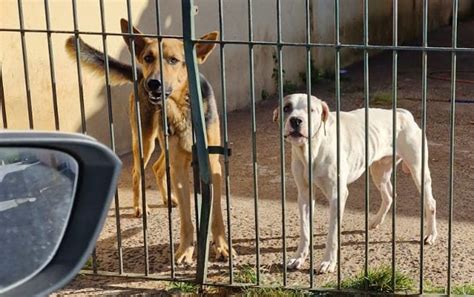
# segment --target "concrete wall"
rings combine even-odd
[[[0,32],[0,63],[8,126],[12,129],[28,129],[28,120],[20,37],[20,33]],[[54,122],[49,61],[46,33],[26,33],[29,73],[35,129],[54,130]],[[63,131],[80,131],[81,123],[76,64],[67,57],[64,51],[64,42],[68,34],[53,34],[54,68],[56,72],[60,127]],[[226,71],[228,103],[228,110],[244,108],[249,104],[249,80],[248,47],[241,45],[226,45]],[[89,134],[108,144],[109,132],[107,106],[104,89],[104,80],[84,73],[83,79],[87,129]],[[276,67],[273,55],[277,52],[273,46],[255,46],[255,83],[257,100],[275,92],[275,82],[271,75]],[[305,0],[282,0],[282,40],[290,42],[305,42]],[[392,16],[391,0],[369,0],[370,26],[370,43],[390,44],[392,36],[391,20]],[[334,0],[313,0],[311,4],[312,42],[334,42]],[[128,97],[130,86],[112,88],[114,124],[119,152],[130,151],[130,133],[128,115]],[[267,0],[254,1],[253,14],[254,40],[277,41],[277,19],[275,1]],[[246,0],[224,1],[225,38],[233,40],[248,40],[248,9]],[[341,43],[362,43],[362,0],[343,0],[341,4]],[[399,0],[400,42],[419,36],[422,28],[422,0]],[[154,0],[133,0],[132,13],[135,25],[145,33],[156,33],[156,28]],[[301,85],[301,72],[305,71],[305,48],[283,48],[285,79]],[[99,0],[79,0],[78,5],[78,18],[79,30],[100,32]],[[219,28],[217,0],[196,0],[200,10],[196,20],[197,33],[202,34]],[[176,0],[161,0],[163,34],[181,34],[181,3]],[[73,30],[72,6],[70,1],[50,0],[51,27],[55,30]],[[23,10],[26,29],[46,29],[43,1],[23,0]],[[105,5],[106,28],[111,32],[120,32],[119,19],[127,16],[126,0],[106,0]],[[447,24],[451,15],[451,0],[430,0],[430,29]],[[17,0],[0,0],[0,28],[19,28]],[[217,49],[201,69],[214,85],[219,102],[221,91],[219,53]],[[318,69],[333,71],[334,49],[313,49],[314,66]],[[109,54],[125,62],[131,61],[121,37],[109,36],[108,41]],[[342,63],[346,65],[361,58],[361,52],[344,49]],[[83,35],[83,39],[98,48],[102,48],[101,36]],[[473,3],[469,0],[465,0],[460,3],[461,14],[472,13]]]

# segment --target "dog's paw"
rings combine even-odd
[[[321,274],[330,273],[334,272],[336,265],[336,261],[322,261],[316,270],[316,273]]]
[[[372,230],[378,229],[381,224],[381,220],[377,219],[375,219],[371,221],[369,225],[369,229]]]
[[[171,207],[177,207],[178,203],[178,202],[175,196],[173,194],[171,197]],[[162,199],[163,203],[167,208],[168,205],[168,197],[163,197]]]
[[[228,260],[229,256],[231,255],[234,257],[238,256],[237,255],[236,251],[232,248],[230,252],[228,245],[225,243],[218,244],[212,243],[212,245],[215,255],[217,261],[224,261]]]
[[[189,246],[185,248],[183,248],[180,246],[177,251],[175,255],[175,260],[176,264],[191,264],[193,261],[193,256],[194,248],[193,246]]]
[[[301,258],[293,258],[289,260],[287,264],[287,268],[290,270],[296,270],[301,269],[304,263],[305,263],[305,258],[303,257],[299,257]]]
[[[424,244],[431,245],[433,245],[435,243],[437,236],[437,232],[435,231],[436,232],[431,232],[433,233],[426,235],[428,236],[425,236],[424,240]]]
[[[141,207],[134,207],[134,214],[136,218],[140,218],[142,215],[142,211]],[[147,215],[150,215],[150,211],[148,207],[146,207]]]

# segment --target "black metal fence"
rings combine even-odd
[[[398,53],[402,51],[417,51],[422,53],[422,112],[421,123],[422,135],[425,135],[427,102],[427,52],[442,52],[451,53],[451,71],[449,179],[448,258],[445,269],[447,274],[446,293],[451,293],[453,194],[454,151],[456,102],[456,58],[458,53],[474,52],[474,48],[463,48],[457,46],[459,0],[452,0],[452,45],[448,47],[436,47],[428,45],[428,9],[431,2],[423,0],[423,40],[421,46],[406,46],[398,44],[398,0],[393,0],[393,37],[391,46],[371,44],[369,40],[369,0],[363,0],[363,44],[342,44],[340,36],[340,9],[344,1],[334,0],[335,10],[334,21],[335,34],[333,43],[320,43],[316,40],[311,40],[310,0],[305,0],[306,22],[306,42],[285,42],[282,38],[281,1],[275,0],[277,36],[277,42],[254,40],[253,15],[253,0],[248,0],[248,40],[226,40],[224,33],[223,0],[216,0],[219,10],[219,23],[220,41],[215,42],[219,45],[220,54],[222,97],[222,123],[224,154],[224,179],[227,210],[227,227],[228,245],[232,248],[231,202],[228,152],[229,144],[228,132],[225,57],[227,45],[247,45],[249,58],[249,94],[251,105],[251,118],[253,189],[255,223],[256,286],[261,286],[260,242],[258,213],[259,207],[255,79],[254,70],[255,65],[254,46],[263,46],[275,48],[277,62],[278,100],[283,114],[283,47],[300,47],[306,51],[306,91],[309,105],[312,92],[311,86],[312,66],[312,48],[325,48],[333,50],[335,54],[334,62],[337,133],[337,171],[338,202],[340,198],[339,172],[341,161],[339,157],[340,146],[341,50],[346,49],[363,50],[364,74],[365,129],[365,158],[369,158],[368,138],[369,116],[369,51],[382,50],[392,52],[392,89],[393,131],[397,128]],[[182,0],[183,36],[162,35],[160,13],[156,13],[157,35],[145,35],[159,41],[160,47],[163,38],[175,38],[184,40],[189,82],[195,138],[195,187],[198,222],[198,261],[196,281],[201,284],[207,284],[208,232],[212,187],[210,176],[208,153],[203,116],[203,108],[194,47],[197,41],[194,34],[194,16],[197,10],[192,0]],[[59,130],[54,54],[51,39],[52,34],[73,34],[76,38],[76,59],[80,57],[79,35],[98,35],[102,37],[104,54],[106,86],[105,95],[107,99],[111,148],[115,151],[115,134],[113,121],[109,65],[107,53],[107,38],[112,35],[130,36],[131,63],[133,72],[136,117],[140,119],[140,107],[138,88],[131,0],[126,0],[129,25],[129,34],[110,33],[105,26],[104,0],[99,0],[102,30],[98,32],[86,32],[78,30],[76,0],[72,0],[74,31],[52,30],[50,26],[49,1],[44,0],[45,9],[46,29],[25,29],[22,11],[23,0],[18,0],[19,28],[0,28],[1,32],[19,32],[21,40],[28,110],[29,128],[34,128],[28,67],[27,45],[25,38],[25,33],[42,33],[47,35],[55,124],[55,128]],[[115,205],[116,234],[118,270],[113,275],[132,277],[148,277],[154,279],[176,280],[175,256],[172,226],[172,203],[168,203],[168,219],[170,250],[169,260],[171,265],[169,277],[150,276],[148,242],[148,221],[147,212],[143,211],[143,243],[145,263],[142,275],[127,273],[123,267],[122,231],[119,207],[119,193],[115,193]],[[279,121],[280,137],[281,217],[283,263],[287,263],[286,223],[285,150],[283,128],[283,117]],[[364,273],[367,278],[369,271],[369,163],[365,162],[365,258]],[[310,216],[309,289],[316,289],[319,285],[314,272],[313,237],[313,210],[310,202]],[[418,293],[422,294],[424,286],[424,232],[424,216],[420,215],[419,272],[419,286]],[[396,200],[393,196],[392,212],[391,271],[394,277],[396,268]],[[172,201],[169,170],[167,111],[164,107],[162,111],[165,145],[168,191],[168,201]],[[81,131],[87,134],[81,64],[77,63],[77,72],[80,94],[81,120]],[[141,187],[146,190],[141,122],[137,120],[141,169]],[[234,268],[233,257],[228,257],[229,280],[219,285],[240,286],[234,280]],[[341,257],[339,248],[338,253],[336,289],[341,290]],[[392,133],[393,148],[392,167],[396,168],[396,134]],[[283,286],[288,287],[286,265],[282,265]],[[8,128],[5,106],[2,101],[3,127]],[[97,268],[95,252],[93,258],[92,273],[103,274]],[[337,224],[337,246],[341,247],[341,226]],[[397,177],[393,169],[392,179],[393,193],[396,193]],[[424,187],[421,187],[420,208],[424,209]],[[142,208],[146,208],[146,192],[142,190]],[[422,164],[426,157],[424,153],[425,140],[422,136]],[[313,173],[310,159],[308,175],[311,181]],[[155,0],[156,12],[160,12],[160,0]],[[313,197],[314,190],[311,182],[309,188],[309,197]],[[426,176],[422,165],[422,185]],[[395,290],[395,277],[392,278],[392,289]],[[160,64],[164,63],[160,49]],[[167,80],[161,72],[161,81]],[[338,222],[341,213],[338,205]],[[311,123],[311,111],[307,115]],[[309,151],[312,144],[309,139]]]

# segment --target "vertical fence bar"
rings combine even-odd
[[[134,102],[137,130],[138,146],[140,157],[139,156],[140,170],[141,196],[142,200],[142,214],[144,247],[144,258],[145,262],[144,273],[147,277],[149,273],[149,262],[148,239],[148,231],[147,212],[145,176],[143,142],[141,121],[140,104],[138,87],[137,76],[136,54],[135,51],[135,41],[132,18],[132,10],[130,0],[126,1],[127,6],[128,28],[131,58],[132,70]]]
[[[341,208],[340,185],[340,11],[339,0],[335,0],[335,42],[336,46],[335,69],[335,73],[336,117],[336,133],[337,173],[337,180],[336,184],[337,188],[337,257],[337,289],[340,290],[341,288],[341,243]]]
[[[53,104],[54,119],[55,123],[55,129],[58,130],[60,129],[59,118],[58,108],[57,95],[56,81],[54,65],[54,54],[52,44],[52,39],[50,21],[49,2],[48,0],[44,0],[45,17],[46,23],[47,36],[48,48],[49,61],[51,81],[52,96]]]
[[[225,186],[227,224],[228,238],[227,236],[229,249],[232,254],[232,242],[231,215],[230,192],[229,156],[228,154],[229,142],[228,131],[227,108],[226,76],[225,75],[226,68],[225,61],[225,53],[224,44],[220,44],[221,85],[222,99],[223,121],[224,158],[224,164]],[[219,0],[219,31],[221,40],[224,40],[224,22],[223,1]],[[229,258],[229,283],[233,285],[233,254]]]
[[[196,232],[196,237],[199,238],[199,230],[200,216],[202,196],[201,183],[199,175],[199,167],[197,155],[195,146],[193,146],[192,166],[193,174],[194,197],[195,207]],[[192,135],[193,143],[196,143],[196,138],[195,133],[194,126],[192,123]]]
[[[370,174],[369,169],[369,107],[370,103],[369,98],[369,53],[367,49],[369,42],[369,7],[368,0],[364,0],[363,5],[363,17],[364,29],[363,33],[364,51],[364,92],[365,114],[365,243],[364,247],[365,253],[364,272],[365,280],[365,290],[368,291],[368,272],[369,266],[368,262],[369,252],[369,182],[369,178]]]
[[[312,138],[313,133],[312,128],[312,102],[311,95],[312,83],[311,79],[312,77],[311,68],[312,64],[311,57],[311,48],[309,45],[311,41],[311,27],[310,16],[311,12],[309,0],[305,0],[305,18],[306,16],[305,28],[306,34],[305,38],[306,44],[306,89],[307,95],[308,117],[308,156],[311,156],[312,148]],[[310,235],[309,242],[309,247],[310,269],[309,273],[310,281],[310,288],[314,288],[314,266],[313,235],[314,231],[313,216],[314,209],[313,208],[313,174],[312,157],[308,157],[308,175],[309,185],[308,189],[309,209],[309,231]]]
[[[73,20],[75,40],[75,47],[77,71],[79,92],[80,105],[81,117],[81,131],[83,134],[87,134],[87,130],[85,113],[84,98],[82,76],[82,72],[80,62],[80,49],[79,30],[78,26],[77,5],[76,0],[72,0]],[[96,249],[94,248],[92,255],[92,262],[93,272],[97,274],[97,258]]]
[[[33,130],[34,126],[32,108],[31,92],[30,85],[29,77],[28,62],[28,57],[27,53],[25,36],[24,25],[23,11],[22,0],[18,0],[19,21],[20,29],[21,42],[24,71],[25,86],[27,99],[27,107],[29,124],[29,128]]]
[[[283,115],[283,85],[284,81],[283,74],[283,61],[282,48],[281,41],[282,43],[281,34],[281,4],[280,0],[276,0],[277,8],[276,12],[277,14],[277,39],[278,81],[278,86],[277,84],[278,91],[280,119],[280,162],[281,172],[280,170],[281,178],[281,200],[282,206],[281,210],[282,214],[282,242],[283,264],[283,286],[287,286],[287,268],[286,264],[287,260],[286,239],[286,181],[285,173],[286,175],[285,164],[284,130]]]
[[[396,288],[396,222],[396,208],[397,176],[396,172],[397,158],[396,133],[397,123],[397,107],[398,85],[398,51],[394,50],[392,52],[392,150],[392,221],[392,245],[391,250],[392,254],[391,263],[391,283],[392,291],[395,292]],[[393,38],[393,46],[398,46],[398,0],[393,0]]]
[[[81,112],[81,131],[83,134],[87,134],[86,119],[85,115],[84,98],[83,87],[82,76],[82,72],[80,64],[80,54],[79,31],[78,24],[77,9],[77,5],[76,0],[72,0],[73,20],[74,29],[75,43],[75,47],[77,66],[78,85],[79,89],[80,110]]]
[[[425,149],[427,145],[425,136],[426,130],[426,119],[427,97],[427,51],[423,49],[422,54],[422,114],[421,131],[422,129],[421,138],[421,188],[420,186],[421,193],[420,214],[421,212],[420,221],[420,264],[419,287],[419,294],[423,294],[423,283],[424,267],[423,263],[424,255],[424,220],[425,210],[424,212],[425,204],[425,167],[426,151]],[[423,47],[428,47],[428,0],[423,0]]]
[[[256,120],[256,106],[255,97],[254,74],[254,48],[252,44],[249,44],[249,88],[251,103],[251,118],[252,156],[253,178],[254,207],[255,217],[255,240],[256,262],[256,284],[260,286],[260,243],[259,230],[258,207],[259,196],[258,187],[258,173],[257,144],[256,135],[257,131]],[[253,41],[253,0],[248,0],[248,34],[249,42]]]
[[[201,181],[202,195],[202,203],[200,219],[200,230],[198,240],[198,250],[197,273],[196,281],[200,284],[204,284],[207,276],[208,254],[209,245],[208,238],[210,223],[210,214],[212,210],[212,199],[213,191],[210,173],[210,167],[205,124],[200,84],[198,83],[199,79],[199,74],[197,66],[196,52],[194,40],[195,35],[194,18],[195,9],[193,0],[182,0],[183,28],[184,45],[188,75],[192,114],[192,118],[193,122],[196,140],[196,150],[199,166],[199,173]]]
[[[2,118],[3,128],[6,129],[8,128],[7,114],[6,111],[5,96],[3,86],[3,81],[2,68],[0,63],[0,106],[2,114]]]
[[[449,160],[449,175],[448,198],[448,245],[447,290],[446,294],[451,295],[451,282],[452,272],[451,268],[452,260],[452,228],[453,218],[454,196],[454,168],[455,146],[455,113],[456,93],[457,59],[456,51],[451,51],[451,91],[450,114],[450,137],[449,141],[450,145]],[[452,37],[452,49],[457,49],[458,20],[459,0],[453,0]]]
[[[106,84],[105,89],[105,94],[107,101],[107,106],[109,126],[111,148],[115,154],[116,150],[115,135],[112,101],[111,95],[110,76],[110,72],[108,54],[107,37],[105,21],[105,11],[104,0],[99,1],[100,8],[101,28],[102,36],[102,40],[104,55],[105,79]],[[120,210],[119,197],[118,192],[116,188],[114,200],[115,215],[117,238],[117,246],[118,260],[119,274],[123,274],[123,252],[121,231]]]
[[[171,270],[170,273],[171,279],[175,279],[175,256],[172,223],[172,197],[171,180],[170,171],[169,148],[169,134],[166,103],[166,92],[162,89],[162,99],[161,116],[164,139],[164,147],[161,149],[165,156],[165,171],[167,194],[168,228],[170,255]],[[157,33],[159,37],[157,38],[159,50],[160,69],[163,69],[163,48],[161,34],[160,2],[159,0],[155,0],[156,20]],[[162,86],[166,86],[165,81],[164,72],[160,70],[160,77]]]

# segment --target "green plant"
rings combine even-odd
[[[314,64],[315,64],[313,59],[312,58],[310,63],[311,79],[311,84],[314,84],[322,80],[327,79],[334,79],[334,77],[331,78],[326,71],[319,71],[319,70],[315,68]],[[307,75],[306,71],[302,71],[304,72],[299,72],[299,77],[302,83],[302,84],[306,85],[307,81]]]
[[[274,65],[273,69],[272,70],[272,78],[276,86],[277,84],[278,86],[279,76],[278,69],[277,64],[278,66],[278,60],[276,54],[277,53],[273,53],[272,57]],[[283,70],[282,68],[282,76],[284,79],[285,72],[284,68]]]
[[[451,292],[452,294],[457,295],[474,295],[474,282],[469,283],[461,285],[456,285],[452,287]],[[424,293],[433,294],[446,294],[446,290],[445,287],[433,285],[430,281],[425,281],[424,286]]]
[[[247,283],[253,284],[257,282],[257,276],[255,270],[255,268],[251,265],[244,265],[236,272],[235,277],[235,281],[238,283],[249,284]]]
[[[169,287],[168,289],[171,291],[183,293],[193,294],[197,294],[198,292],[198,287],[196,284],[187,282],[172,282]]]
[[[385,106],[393,104],[392,103],[392,96],[390,92],[382,91],[379,91],[375,92],[370,101],[371,104],[376,105],[385,105]]]
[[[456,295],[474,295],[474,284],[472,281],[471,283],[458,286],[456,286],[452,289],[452,293]]]
[[[259,296],[268,297],[274,297],[272,296],[281,297],[295,297],[306,296],[310,296],[312,295],[308,292],[303,291],[299,290],[292,290],[281,288],[248,288],[242,292],[242,296],[251,297],[261,297]]]
[[[344,279],[341,283],[342,288],[349,289],[362,290],[366,290],[366,282],[368,286],[368,291],[373,292],[384,293],[388,293],[392,291],[392,272],[390,266],[382,266],[374,269],[369,270],[367,278],[362,273],[356,276],[346,279]],[[397,271],[395,274],[395,288],[397,292],[406,291],[411,291],[414,287],[414,282],[412,278],[405,274]],[[324,285],[324,287],[335,287],[336,283],[331,282]]]
[[[285,71],[286,70],[282,69],[283,90],[283,94],[286,95],[286,94],[295,93],[298,89],[298,87],[296,83],[292,82],[289,80],[285,80]],[[275,52],[272,56],[275,67],[272,70],[272,78],[276,86],[278,86],[279,78],[279,73],[277,65],[278,65],[278,60],[276,55]]]
[[[241,295],[243,296],[250,297],[261,297],[259,296],[268,297],[274,297],[272,296],[281,297],[293,297],[312,296],[312,294],[308,291],[299,290],[295,289],[287,289],[279,287],[276,287],[272,288],[249,288],[244,290]]]
[[[289,94],[294,93],[298,90],[298,88],[296,84],[286,79],[283,85],[283,94],[285,95]]]
[[[430,281],[425,281],[424,284],[424,288],[423,288],[425,293],[434,294],[445,294],[445,290],[444,287],[437,287],[433,285]]]
[[[87,270],[91,270],[93,267],[93,261],[92,257],[91,258],[90,256],[84,265],[82,269]]]

